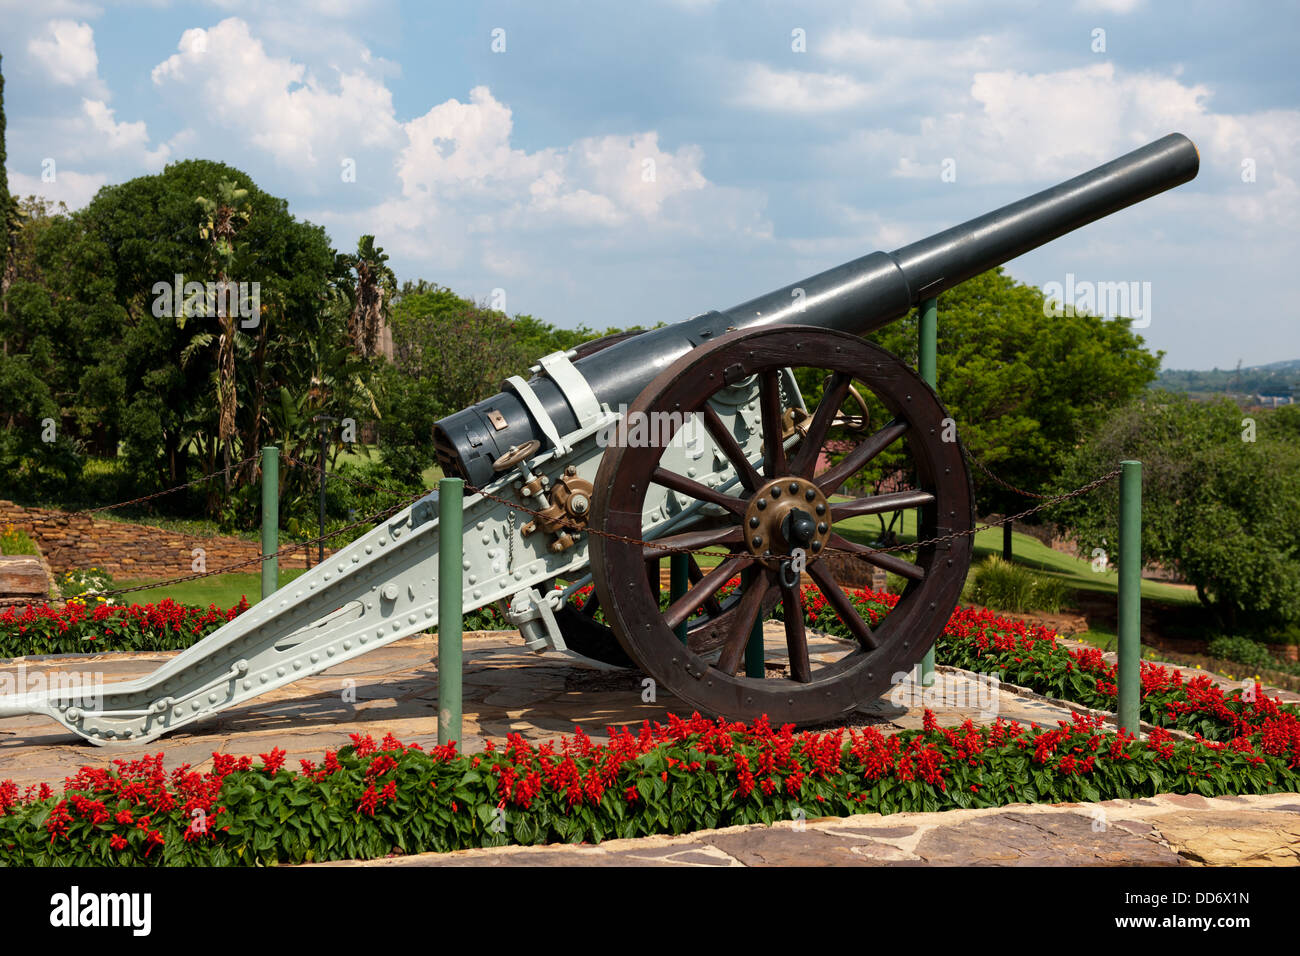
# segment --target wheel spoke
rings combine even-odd
[[[687,620],[706,600],[710,598],[736,574],[754,561],[749,554],[735,556],[725,560],[703,576],[698,583],[685,594],[670,605],[663,616],[669,629],[674,629]]]
[[[763,567],[756,573],[741,598],[731,632],[726,639],[722,652],[715,666],[725,674],[734,675],[738,668],[762,606],[763,601],[771,585],[771,572]]]
[[[703,411],[705,426],[711,436],[735,469],[742,485],[751,493],[755,492],[762,480],[746,456],[740,445],[712,406],[706,402]]]
[[[887,425],[857,446],[841,462],[814,478],[825,495],[832,494],[851,476],[862,468],[906,432],[909,427],[907,423],[895,418]]]
[[[696,584],[704,577],[704,573],[694,555],[688,555],[688,571],[689,579],[692,585]],[[721,606],[715,597],[711,596],[704,601],[702,605],[707,613],[712,617],[716,617],[722,614]]]
[[[811,671],[800,589],[797,583],[793,586],[781,586],[790,675],[793,680],[805,683],[811,681]]]
[[[851,541],[837,534],[832,533],[829,539],[829,546],[849,552],[873,565],[910,579],[920,580],[925,577],[925,569],[914,563],[887,553]]]
[[[831,378],[816,409],[811,422],[790,465],[790,474],[811,478],[828,431],[852,383],[852,377],[836,371]]]
[[[678,549],[687,549],[692,550],[717,545],[741,543],[742,537],[742,529],[738,527],[697,530],[670,535],[646,543],[643,550],[646,558],[658,558]]]
[[[910,490],[892,493],[865,497],[848,502],[831,503],[832,521],[840,521],[848,518],[886,513],[909,508],[920,507],[931,503],[936,499],[932,493],[921,490]]]
[[[746,501],[719,492],[691,479],[657,466],[651,476],[652,481],[663,486],[686,495],[700,501],[719,505],[737,516],[744,516]]]
[[[823,562],[815,562],[808,566],[808,572],[813,578],[824,596],[840,618],[861,644],[873,650],[878,644],[868,625],[857,611],[851,600],[839,586],[833,574]]]
[[[779,384],[779,370],[770,370],[762,373],[760,381],[760,391],[762,426],[765,452],[765,475],[769,478],[777,478],[786,475],[788,471],[783,435],[782,411]]]

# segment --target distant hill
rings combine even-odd
[[[1175,392],[1236,394],[1293,393],[1300,399],[1300,359],[1292,359],[1238,369],[1187,370],[1171,369],[1162,370],[1153,386]]]

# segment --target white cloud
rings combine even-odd
[[[850,137],[856,156],[867,154],[900,177],[938,180],[943,159],[954,158],[958,180],[975,183],[1018,182],[1050,183],[1062,180],[1172,132],[1184,132],[1197,144],[1202,156],[1202,194],[1212,193],[1220,208],[1245,221],[1282,223],[1300,213],[1300,194],[1290,168],[1300,146],[1300,110],[1273,110],[1250,114],[1224,114],[1211,111],[1212,90],[1203,84],[1187,84],[1168,74],[1123,72],[1110,63],[1037,74],[1009,70],[976,72],[969,84],[969,97],[959,111],[921,117],[917,130],[869,130]],[[1237,175],[1245,158],[1254,159],[1258,182],[1244,185]]]
[[[91,127],[99,136],[99,142],[110,151],[127,151],[138,155],[146,167],[152,171],[161,170],[170,154],[170,148],[165,144],[153,150],[148,149],[150,141],[145,122],[141,121],[117,123],[114,119],[115,111],[99,100],[82,99],[82,110]]]
[[[1142,0],[1076,0],[1075,9],[1084,12],[1097,12],[1124,15],[1132,12],[1142,4]]]
[[[68,86],[86,83],[99,87],[98,60],[92,27],[88,24],[67,19],[48,20],[44,32],[30,39],[27,46],[28,53],[41,65],[54,83]]]
[[[815,113],[833,112],[853,107],[867,101],[872,95],[871,87],[843,74],[776,70],[762,63],[749,63],[742,68],[743,72],[731,94],[731,103],[746,108],[784,112]]]
[[[107,183],[109,177],[101,172],[88,174],[71,171],[64,171],[56,169],[54,182],[47,182],[38,177],[7,169],[10,192],[21,197],[32,195],[40,196],[57,203],[63,201],[71,211],[86,205],[99,189]]]
[[[672,245],[692,235],[769,237],[772,227],[761,217],[762,199],[742,190],[720,188],[704,177],[702,150],[689,144],[670,151],[661,145],[657,131],[580,138],[569,144],[528,151],[513,144],[513,112],[482,85],[471,90],[467,101],[448,99],[402,126],[407,141],[395,159],[399,190],[368,209],[346,214],[326,208],[309,214],[341,235],[373,231],[394,255],[417,262],[441,276],[470,272],[508,278],[545,276],[547,282],[564,284],[569,270],[597,249],[626,249],[660,243]]]
[[[251,144],[271,154],[281,165],[311,169],[322,163],[332,164],[362,148],[393,147],[399,141],[399,127],[395,119],[391,93],[381,82],[360,71],[337,71],[337,89],[331,89],[301,63],[268,54],[261,40],[253,37],[246,22],[230,17],[211,28],[186,30],[178,45],[179,52],[153,68],[153,84],[180,99],[197,104],[206,119],[216,127],[243,132]]]
[[[409,142],[398,155],[397,168],[404,198],[434,206],[450,201],[475,200],[507,216],[513,225],[519,225],[519,212],[528,211],[575,221],[615,225],[633,217],[655,220],[668,197],[705,188],[709,184],[700,171],[701,151],[688,145],[671,154],[659,148],[657,132],[580,139],[565,149],[548,148],[529,153],[510,144],[513,121],[510,109],[495,99],[486,86],[472,89],[467,103],[452,98],[403,126]]]

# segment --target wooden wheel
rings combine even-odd
[[[969,535],[919,549],[915,562],[853,542],[836,529],[851,518],[918,508],[922,540],[972,528],[971,484],[958,443],[942,440],[947,413],[930,388],[894,356],[854,336],[808,327],[783,327],[735,332],[695,349],[661,373],[639,396],[628,416],[667,412],[670,423],[696,412],[740,481],[727,493],[663,467],[664,445],[608,448],[595,480],[591,564],[602,609],[624,651],[641,669],[696,709],[740,720],[766,715],[781,722],[810,723],[836,718],[888,690],[896,673],[909,671],[940,634],[961,594],[973,547]],[[725,553],[712,569],[701,568],[685,595],[661,611],[658,589],[648,586],[642,537],[648,492],[656,485],[709,505],[724,518],[656,540],[657,546]],[[907,578],[908,584],[891,612],[876,627],[867,625],[844,593],[827,557],[838,551]],[[764,460],[755,466],[709,400],[755,375]],[[892,419],[868,434],[850,433],[842,460],[819,468],[820,451],[854,384],[881,404]],[[912,487],[844,500],[845,484],[886,451],[906,453]],[[854,640],[819,641],[807,631],[795,560],[801,552],[809,575]],[[821,370],[809,380],[829,380],[806,428],[783,434],[783,419],[792,403],[784,368]],[[702,619],[698,611],[725,586],[735,587],[721,613]],[[756,641],[751,636],[781,606],[782,632]],[[756,676],[759,652],[766,671],[780,669],[786,676]],[[684,621],[692,627],[685,644],[674,631]]]

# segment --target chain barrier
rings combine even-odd
[[[335,473],[331,473],[327,475],[329,481],[340,481],[364,489],[395,497],[405,496],[410,493],[372,484]],[[282,455],[280,460],[292,466],[312,471],[319,472],[320,468],[319,464],[313,465],[287,455]],[[425,491],[421,495],[429,493]]]
[[[961,445],[961,451],[968,462],[975,465],[991,480],[1003,488],[1024,497],[1041,500],[1048,500],[1051,496],[1031,492],[1018,488],[996,475],[984,464],[973,456],[965,447]]]
[[[96,508],[79,511],[63,512],[56,516],[32,515],[25,515],[23,519],[35,522],[54,522],[73,517],[90,517],[98,513],[148,501],[203,483],[213,478],[227,475],[251,462],[257,461],[259,456],[253,456],[231,464],[217,471],[177,486],[129,500]]]
[[[269,555],[262,555],[240,562],[167,580],[129,587],[89,593],[97,597],[107,597],[140,591],[157,589],[234,571],[325,542],[360,527],[375,524],[428,494],[427,490],[409,494],[336,475],[334,479],[403,499],[399,503],[320,536],[286,546]],[[1051,496],[1023,491],[997,477],[963,448],[964,456],[996,482],[1011,491],[1040,500],[1039,504],[1002,520],[1017,521],[1064,501],[1081,496],[1117,478],[1122,470],[1117,468],[1069,492]],[[886,547],[857,550],[829,547],[823,549],[822,554],[843,554],[866,560],[871,554],[909,551],[940,544],[1000,527],[1000,523],[981,525],[932,538]],[[664,544],[587,527],[582,530],[587,534],[622,543],[649,548],[665,556],[676,554],[728,558],[736,556],[736,551],[717,551]],[[526,514],[535,519],[548,519],[548,515],[506,497],[492,493],[466,482],[466,491],[510,508],[509,521],[513,528],[515,512]],[[144,501],[200,483],[256,460],[254,456],[194,481],[160,492],[86,512],[72,512],[68,515],[86,515]],[[280,459],[294,466],[312,469],[312,465],[289,456]],[[794,556],[778,554],[772,556],[780,559]]]
[[[977,526],[932,538],[881,548],[870,548],[867,552],[829,547],[823,549],[822,554],[844,554],[865,559],[869,553],[887,553],[916,550],[1000,527],[1002,522]],[[585,533],[626,544],[640,545],[660,552],[665,556],[673,554],[686,554],[700,556],[734,557],[735,551],[714,551],[667,545],[588,527],[584,529]],[[1069,492],[1053,496],[1033,494],[1042,503],[1002,520],[1007,521],[1020,520],[1061,502],[1083,495],[1117,478],[1122,470],[1117,468]],[[503,505],[536,518],[547,518],[544,514],[505,497],[488,492],[466,482],[466,490]],[[777,554],[772,556],[778,559],[792,557],[792,555]]]
[[[941,543],[965,536],[972,536],[982,531],[1000,528],[1004,522],[1018,520],[1043,510],[1053,505],[1085,494],[1119,477],[1123,469],[1117,468],[1070,492],[1054,496],[1033,495],[1037,498],[1044,499],[1041,504],[1011,516],[995,524],[988,524],[921,541],[888,547],[870,549],[874,553],[881,552],[885,553],[916,549],[922,547]],[[851,554],[860,557],[866,557],[863,553],[828,548],[827,551]]]
[[[307,548],[330,540],[357,528],[376,524],[427,494],[427,491],[412,495],[406,500],[320,536],[284,546],[275,552],[206,571],[194,573],[176,578],[123,588],[85,592],[96,597],[106,597],[146,590],[153,590],[220,574],[224,574],[252,565],[260,564],[267,560],[291,554],[301,548]]]

